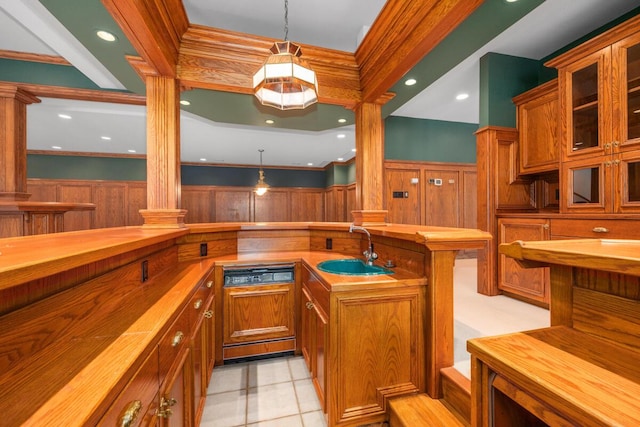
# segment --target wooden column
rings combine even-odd
[[[179,102],[180,90],[178,81],[172,77],[152,76],[147,76],[145,80],[147,88],[147,209],[139,210],[144,219],[144,227],[163,228],[177,228],[184,227],[184,217],[187,210],[180,209],[181,193],[180,158],[180,117]]]
[[[384,187],[383,182],[384,164],[384,125],[381,114],[381,105],[377,103],[362,103],[355,109],[356,117],[356,202],[357,210],[352,212],[354,222],[358,225],[377,225],[384,224],[387,211],[383,209],[383,195]]]
[[[0,83],[0,202],[29,200],[30,194],[26,192],[27,184],[27,150],[26,141],[27,105],[41,102],[38,98],[14,85]]]

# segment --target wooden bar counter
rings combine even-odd
[[[551,291],[551,327],[533,331],[468,340],[468,349],[472,356],[472,426],[546,425],[557,426],[636,426],[640,421],[640,403],[637,397],[640,392],[640,264],[640,241],[628,240],[580,239],[574,240],[519,242],[500,245],[500,251],[528,267],[550,266]]]
[[[336,367],[329,371],[327,406],[329,425],[355,426],[362,420],[383,420],[386,396],[415,391],[439,394],[440,368],[453,365],[453,265],[458,249],[480,248],[491,236],[477,230],[395,225],[368,227],[381,265],[390,260],[395,266],[393,275],[363,277],[336,275],[319,271],[315,266],[324,259],[359,258],[369,242],[363,233],[349,231],[349,223],[222,223],[190,225],[181,229],[159,229],[128,227],[0,239],[0,394],[8,405],[0,425],[65,425],[111,424],[128,420],[128,425],[166,425],[169,416],[172,426],[198,424],[211,371],[219,353],[221,271],[225,266],[288,261],[295,263],[299,273],[306,268],[331,295],[327,314],[347,322],[360,311],[355,301],[387,303],[386,292],[398,301],[409,301],[421,323],[412,330],[421,347],[409,356],[411,383],[388,388],[370,409],[340,407],[336,364],[350,361],[341,353],[327,353]],[[296,329],[300,331],[300,277],[311,277],[296,274]]]

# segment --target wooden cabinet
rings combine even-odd
[[[547,307],[549,303],[549,272],[547,267],[533,268],[522,268],[515,260],[500,253],[498,261],[498,271],[499,277],[498,286],[501,291],[512,296]],[[499,243],[510,243],[517,240],[530,241],[548,240],[550,232],[549,220],[536,218],[500,218],[498,222],[499,236]]]
[[[560,151],[558,137],[558,88],[557,79],[553,80],[513,98],[517,111],[517,125],[519,137],[519,174],[531,174],[558,170],[559,166]]]
[[[193,329],[191,337],[191,349],[193,361],[193,410],[195,425],[199,425],[206,398],[206,394],[212,372],[215,357],[214,352],[215,333],[214,324],[214,315],[213,308],[214,304],[213,285],[213,280],[206,280],[200,287],[188,305],[187,310],[191,313]]]
[[[309,365],[315,387],[327,416],[329,426],[358,426],[385,420],[387,399],[400,395],[425,391],[424,306],[424,286],[409,284],[401,287],[369,286],[353,289],[350,285],[334,291],[306,266],[303,269],[302,290],[303,311],[302,350]]]
[[[303,270],[301,320],[302,318],[301,339],[301,349],[310,372],[313,384],[324,412],[327,412],[326,390],[327,372],[327,345],[329,328],[328,323],[327,307],[321,301],[328,302],[328,291],[311,271],[306,266]]]
[[[560,202],[561,212],[610,213],[640,213],[640,189],[638,185],[640,172],[640,33],[638,29],[640,18],[636,17],[551,61],[547,65],[558,67],[559,78],[561,144],[563,161],[560,171],[562,185],[566,190]]]

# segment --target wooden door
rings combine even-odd
[[[165,427],[189,427],[193,425],[192,421],[191,404],[192,395],[191,390],[192,385],[189,379],[191,376],[191,355],[189,347],[185,347],[176,362],[175,369],[170,372],[163,388],[159,405],[158,416],[163,420],[161,425]]]
[[[314,342],[314,349],[315,371],[313,381],[323,411],[327,413],[326,391],[328,364],[327,344],[328,340],[327,336],[328,332],[328,318],[318,306],[314,304],[312,305],[315,329]]]
[[[387,221],[391,223],[408,224],[421,224],[420,199],[419,170],[415,170],[387,169],[385,184],[386,189],[385,194],[388,212],[387,217]]]
[[[460,209],[458,195],[459,181],[459,174],[457,171],[437,170],[426,170],[424,176],[425,199],[424,203],[425,209],[425,225],[432,226],[460,227]]]
[[[315,364],[312,347],[313,347],[313,333],[315,329],[313,318],[313,313],[312,300],[308,290],[303,287],[302,292],[301,319],[301,324],[300,329],[301,333],[300,340],[300,350],[308,368],[312,375],[315,371]]]

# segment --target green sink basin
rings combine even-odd
[[[388,274],[393,274],[393,271],[379,266],[365,264],[361,259],[339,259],[337,260],[331,260],[320,262],[317,266],[318,269],[324,272],[343,275],[353,275],[364,276]]]

